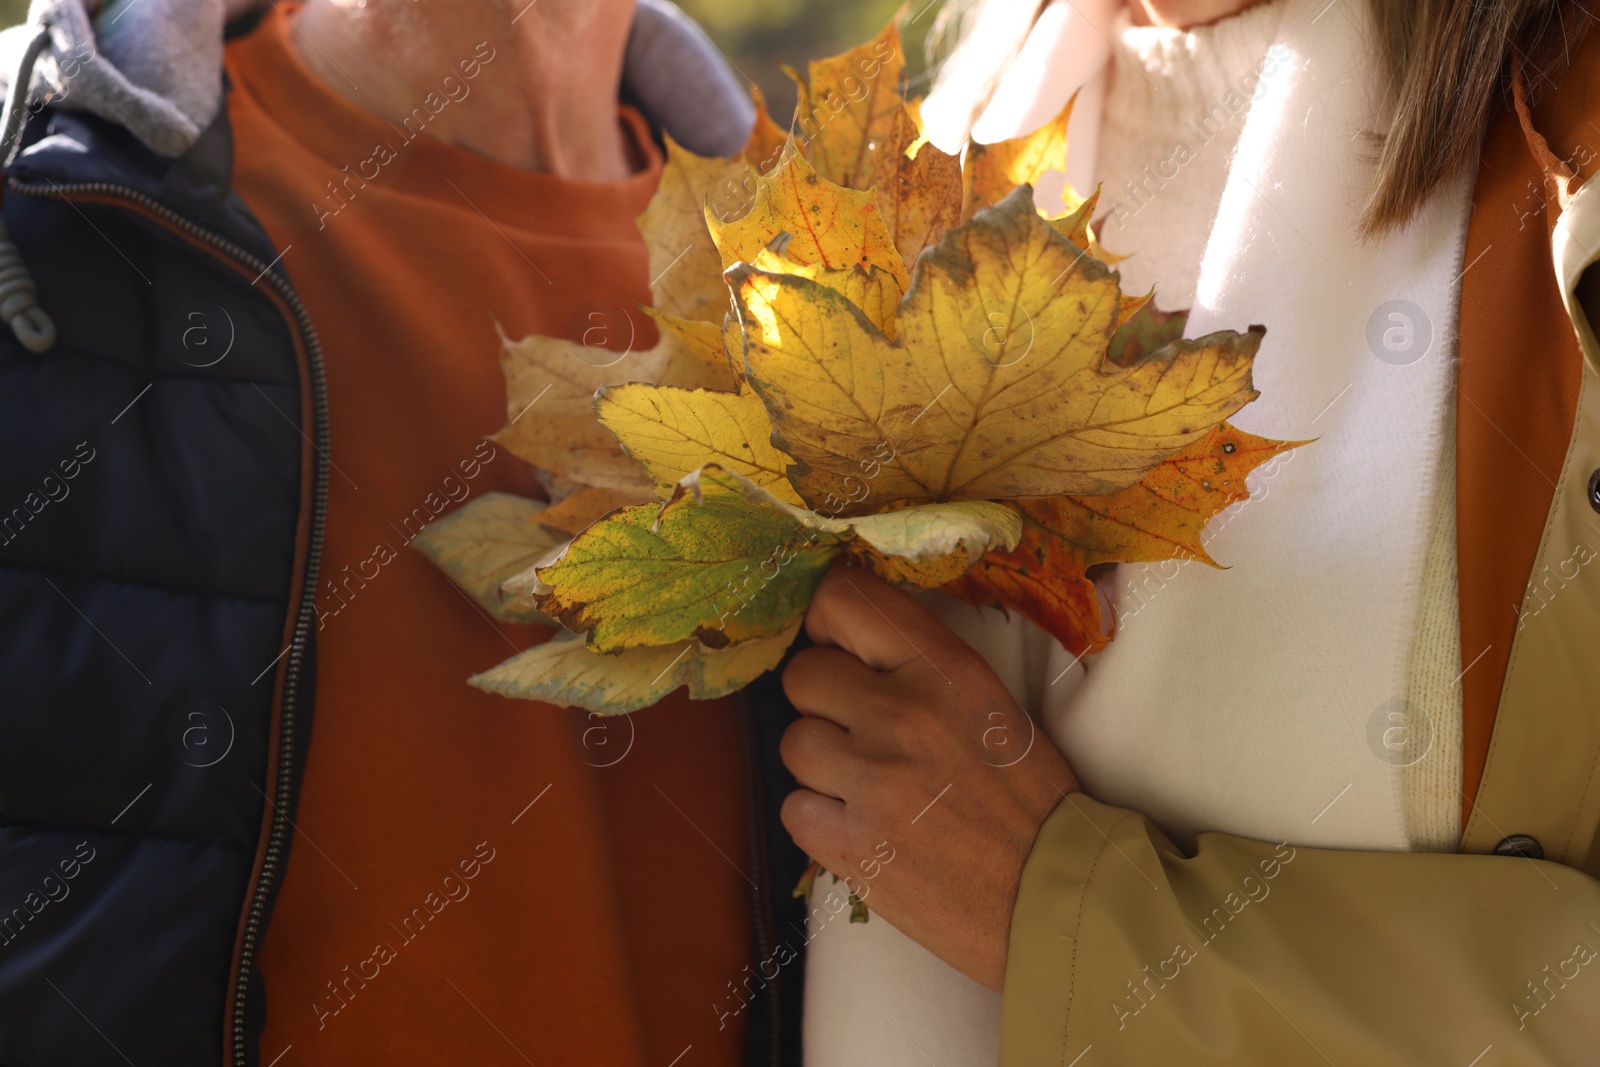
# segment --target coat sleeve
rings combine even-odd
[[[1142,815],[1073,793],[1046,820],[1027,862],[1013,916],[1004,993],[1000,1067],[1174,1064],[1267,1067],[1296,1064],[1378,1067],[1594,1064],[1600,1055],[1600,882],[1559,864],[1509,856],[1347,852],[1275,845],[1222,834],[1202,834],[1187,855]]]

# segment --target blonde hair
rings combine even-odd
[[[1385,93],[1392,118],[1386,132],[1375,138],[1376,175],[1358,223],[1364,235],[1375,236],[1406,224],[1441,183],[1477,161],[1490,118],[1509,101],[1512,72],[1519,69],[1532,104],[1569,62],[1590,19],[1593,0],[1367,0],[1374,32],[1373,48],[1388,80]],[[960,87],[948,96],[962,101],[968,132],[1049,0],[949,0],[934,29],[929,48],[946,53],[938,84]]]

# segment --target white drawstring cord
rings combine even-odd
[[[19,342],[33,353],[43,353],[52,347],[56,339],[56,329],[52,319],[37,304],[37,286],[21,254],[0,217],[0,315],[11,327]],[[0,137],[0,163],[8,165],[19,138],[25,119],[27,97],[36,60],[49,43],[49,27],[41,25],[27,47],[10,87]]]

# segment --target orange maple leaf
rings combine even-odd
[[[1245,476],[1274,457],[1303,443],[1265,439],[1225,423],[1155,467],[1137,484],[1111,495],[1034,498],[1011,502],[1023,519],[1023,535],[1015,550],[992,549],[962,576],[942,588],[977,605],[997,604],[1018,611],[1051,634],[1073,655],[1102,649],[1112,637],[1112,628],[1105,625],[1097,592],[1086,572],[1099,563],[1195,560],[1219,567],[1206,551],[1203,533],[1208,522],[1224,509],[1249,497]]]

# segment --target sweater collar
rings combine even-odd
[[[1121,103],[1138,115],[1170,114],[1186,118],[1218,107],[1229,93],[1238,93],[1241,81],[1260,70],[1263,57],[1274,38],[1286,6],[1286,0],[1272,0],[1211,24],[1187,30],[1132,25],[1126,8],[1120,14],[1114,35],[1113,90]]]

